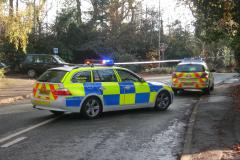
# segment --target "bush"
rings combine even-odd
[[[138,58],[133,54],[127,54],[129,53],[122,54],[118,53],[114,55],[114,59],[116,63],[119,62],[137,62],[138,60]],[[135,72],[139,72],[144,68],[140,65],[124,65],[121,67],[127,68]]]
[[[147,69],[146,68],[145,73],[160,74],[171,74],[175,71],[175,67],[164,67],[158,68],[160,67],[156,68],[153,68]]]
[[[4,73],[5,75],[5,70],[4,69],[0,69],[0,78],[4,78],[5,77]]]

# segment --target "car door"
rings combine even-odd
[[[121,80],[121,81],[119,84],[121,92],[121,97],[123,94],[124,104],[125,105],[130,105],[145,104],[149,103],[150,93],[150,89],[148,83],[143,80],[139,77],[133,73],[127,70],[122,69],[118,69],[116,70]]]
[[[91,76],[91,71],[79,71],[75,73],[71,76],[70,82],[72,83],[68,83],[64,84],[64,87],[68,89],[72,95],[72,96],[66,98],[66,106],[69,107],[79,107],[82,101],[88,94],[92,94],[94,90]]]
[[[214,77],[212,72],[210,71],[208,66],[205,66],[205,70],[207,74],[208,72],[209,78],[209,82],[211,88],[214,84]]]
[[[93,70],[93,78],[94,84],[96,89],[100,90],[102,96],[103,102],[105,107],[114,106],[119,106],[120,104],[120,86],[119,88],[117,77],[113,69],[95,69],[97,70]]]

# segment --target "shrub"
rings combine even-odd
[[[5,75],[5,70],[4,69],[0,69],[0,78],[4,78],[5,77],[4,73]]]
[[[174,72],[175,68],[176,67],[164,67],[158,68],[160,67],[156,68],[154,68],[146,69],[145,72],[146,73],[163,74],[172,74]]]
[[[115,62],[137,62],[138,60],[138,58],[133,54],[127,54],[129,53],[122,54],[118,53],[114,55],[114,58]],[[124,65],[121,67],[127,68],[135,72],[139,72],[144,68],[140,65]]]

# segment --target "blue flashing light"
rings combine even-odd
[[[86,59],[84,62],[84,64],[88,65],[92,65],[92,66],[96,65],[97,67],[97,65],[112,66],[114,65],[114,61],[110,59],[97,60],[95,59]]]
[[[108,66],[113,66],[114,65],[114,61],[110,59],[104,59],[103,61],[102,59],[102,64]]]

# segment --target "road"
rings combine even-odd
[[[147,159],[154,160],[158,159],[169,160],[177,159],[182,150],[186,125],[193,106],[198,100],[202,96],[202,92],[195,92],[187,92],[176,97],[174,102],[166,112],[157,112],[152,109],[144,109],[116,112],[104,113],[100,119],[92,120],[84,120],[77,114],[68,114],[58,117],[53,116],[47,111],[43,111],[33,110],[30,103],[5,106],[0,108],[0,160],[31,160],[35,159],[54,160],[63,160],[67,159],[76,160],[135,160],[143,160]],[[234,74],[215,74],[215,84],[220,83],[224,80],[233,79]],[[160,80],[169,82],[170,78],[168,75],[167,77],[148,77],[147,80],[162,81]]]

